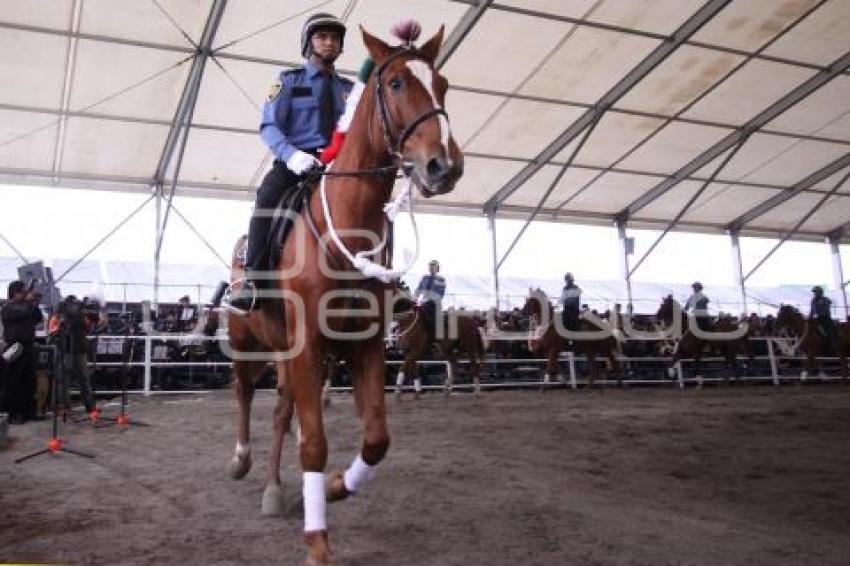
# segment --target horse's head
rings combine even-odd
[[[548,297],[544,291],[539,289],[529,289],[529,294],[522,308],[522,314],[538,323],[542,320],[542,315],[544,308],[548,309],[548,313],[551,319],[552,307]]]
[[[675,313],[681,310],[681,307],[672,295],[668,295],[662,299],[662,302],[656,314],[656,318],[658,322],[668,326],[672,323]]]
[[[804,318],[801,312],[791,305],[785,304],[781,304],[777,312],[774,327],[777,334],[799,334],[802,330],[804,322]]]
[[[361,27],[364,42],[376,66],[369,85],[374,90],[384,136],[389,152],[400,157],[404,168],[408,170],[425,198],[450,192],[463,172],[463,155],[453,137],[444,107],[448,81],[435,70],[435,62],[443,37],[443,27],[419,49],[411,46],[392,47],[367,32]]]

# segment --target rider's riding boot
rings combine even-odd
[[[219,307],[226,291],[228,290],[229,284],[227,281],[220,281],[209,303],[210,307],[215,308]]]
[[[251,270],[246,269],[243,279],[231,286],[231,292],[228,302],[229,306],[244,311],[251,311],[257,308],[258,304],[257,297],[257,288],[253,274]]]

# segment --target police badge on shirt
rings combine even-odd
[[[273,83],[270,88],[268,95],[268,101],[272,101],[280,94],[282,87],[282,83],[278,80]]]

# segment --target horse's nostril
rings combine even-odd
[[[448,169],[448,165],[445,159],[436,157],[429,160],[426,167],[427,174],[430,179],[439,179],[447,175]]]

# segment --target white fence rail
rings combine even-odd
[[[143,385],[140,392],[146,396],[153,394],[153,369],[158,368],[203,367],[232,367],[231,361],[163,361],[154,359],[155,342],[166,342],[187,345],[197,345],[199,341],[218,341],[227,340],[227,336],[201,337],[195,334],[160,334],[162,335],[106,336],[90,337],[94,339],[119,341],[132,340],[144,342],[143,359],[138,361],[89,362],[94,369],[112,367],[143,368]],[[782,375],[779,367],[780,361],[791,362],[805,361],[803,357],[786,355],[776,352],[775,338],[750,338],[766,342],[767,355],[750,357],[738,356],[736,362],[763,362],[769,369],[769,375],[736,377],[735,381],[750,382],[771,382],[777,386],[786,381],[803,382],[808,378],[803,372],[797,376]],[[483,367],[497,371],[499,366],[520,366],[526,373],[537,373],[538,379],[490,382],[481,382],[482,388],[540,388],[554,385],[542,380],[545,358],[503,359],[488,357],[483,362]],[[650,384],[667,385],[674,383],[683,388],[689,384],[701,385],[705,383],[725,381],[725,377],[686,376],[684,367],[693,363],[693,359],[683,359],[674,366],[675,375],[674,379],[643,379],[621,375],[621,380],[597,379],[595,383],[604,384],[644,385]],[[565,385],[575,390],[588,382],[579,375],[578,364],[587,362],[587,358],[570,352],[563,352],[560,357],[560,368],[565,369],[563,381],[555,386]],[[670,363],[671,357],[649,356],[633,357],[618,357],[622,372],[632,371],[642,365]],[[445,360],[422,360],[416,363],[420,366],[444,366],[449,373],[449,362]],[[701,363],[710,364],[724,361],[719,357],[701,357]],[[472,389],[472,383],[453,383],[453,389]],[[819,375],[818,380],[841,380],[840,376]],[[424,385],[423,390],[445,389],[444,385]],[[838,362],[838,357],[818,357],[819,361]],[[400,366],[403,362],[398,360],[387,360],[387,366]],[[351,388],[332,386],[331,391],[345,391]],[[458,364],[464,365],[469,364],[469,360],[459,360]],[[393,390],[396,386],[388,385],[387,390]],[[597,359],[597,363],[604,363],[605,359]]]

